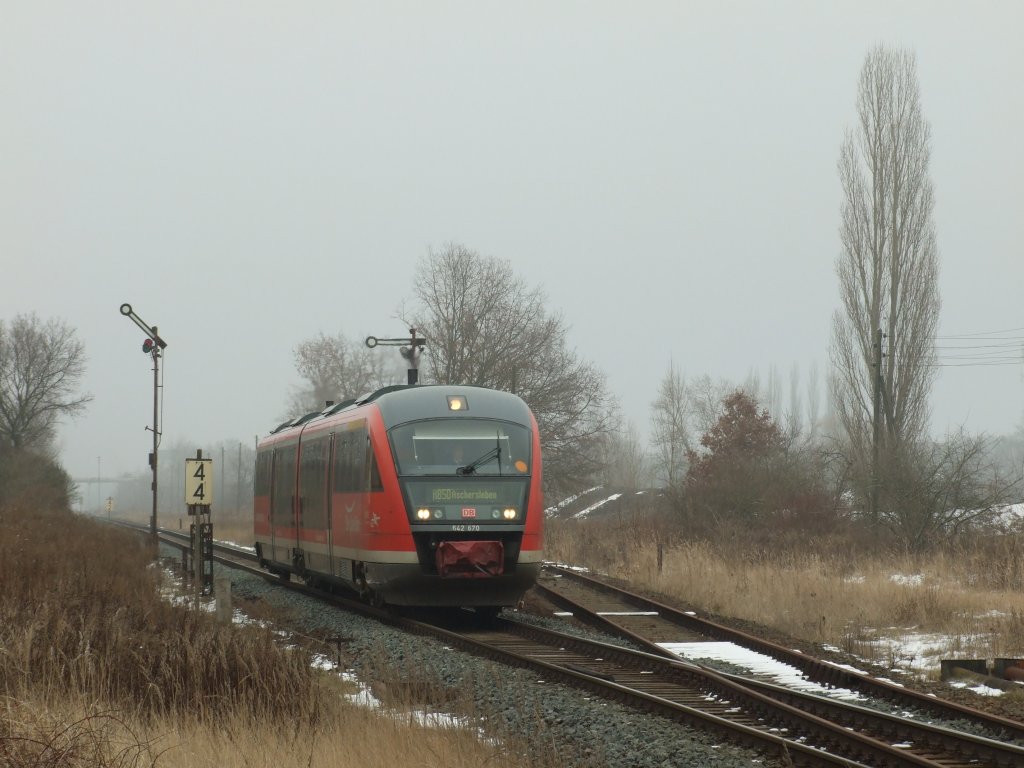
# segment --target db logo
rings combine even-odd
[[[463,518],[476,518],[476,508],[462,508],[461,513]]]

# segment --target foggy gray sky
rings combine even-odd
[[[450,240],[511,262],[518,275],[546,290],[552,310],[564,312],[577,351],[603,369],[628,418],[646,433],[650,405],[671,358],[686,374],[743,379],[749,371],[800,367],[803,382],[815,360],[825,381],[831,316],[838,304],[839,146],[855,117],[855,87],[865,55],[878,42],[916,52],[924,114],[932,126],[943,335],[1022,328],[1024,129],[1024,4],[1017,2],[687,2],[389,3],[305,2],[0,2],[0,319],[26,312],[61,317],[77,329],[90,357],[85,389],[96,395],[85,417],[61,429],[62,460],[73,476],[95,476],[98,455],[105,475],[146,469],[153,379],[140,332],[117,309],[126,300],[167,339],[164,446],[187,437],[198,447],[268,432],[297,382],[291,350],[316,332],[396,336],[407,330],[395,317],[419,258]],[[933,394],[933,428],[1010,433],[1024,414],[1023,366],[943,368]]]

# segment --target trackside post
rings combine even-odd
[[[202,457],[202,449],[197,449],[196,458],[185,460],[185,500],[188,515],[195,519],[190,525],[190,535],[194,576],[194,586],[197,597],[211,595],[213,590],[213,562],[211,510],[214,494],[212,459]]]
[[[161,433],[160,424],[160,391],[162,387],[159,374],[160,368],[159,363],[167,343],[159,336],[157,326],[147,326],[128,303],[123,303],[120,307],[120,313],[133,321],[147,336],[142,346],[142,351],[151,356],[153,363],[153,449],[149,456],[149,463],[152,473],[152,510],[150,520],[150,533],[155,543],[157,535],[158,466],[158,451]]]

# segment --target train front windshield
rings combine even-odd
[[[400,475],[526,476],[529,472],[531,443],[529,430],[514,423],[472,419],[445,419],[414,422],[391,429],[390,436]]]

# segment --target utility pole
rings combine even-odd
[[[153,374],[154,378],[153,387],[153,448],[151,456],[152,462],[152,510],[150,522],[150,534],[155,540],[157,529],[158,472],[159,422],[159,369],[160,349],[159,345],[151,344],[150,351],[153,363]],[[156,326],[152,326],[153,335],[157,334]],[[142,349],[146,350],[145,341]]]
[[[120,313],[132,320],[147,336],[142,345],[142,351],[151,356],[153,363],[153,444],[153,450],[148,459],[152,470],[152,509],[150,521],[150,534],[155,540],[157,527],[158,469],[158,452],[160,432],[159,417],[159,361],[163,350],[168,344],[159,336],[156,326],[148,327],[133,310],[130,304],[125,303],[120,306]]]

